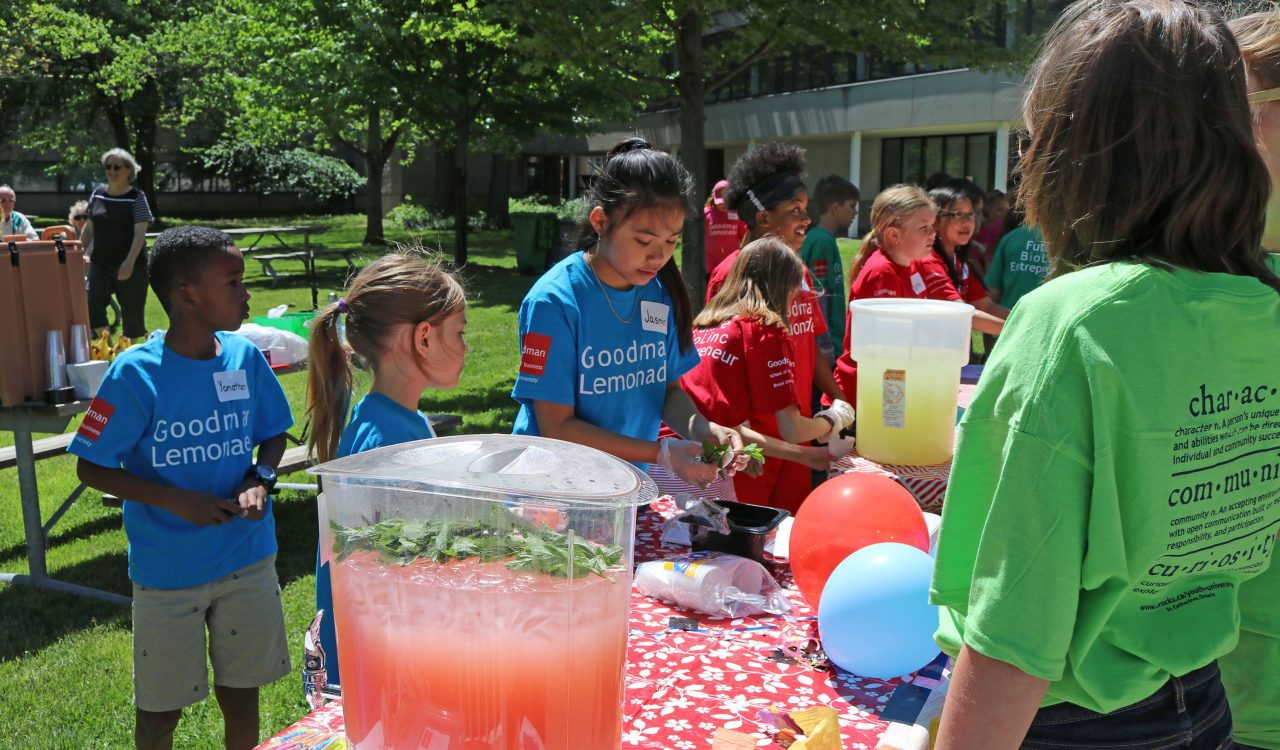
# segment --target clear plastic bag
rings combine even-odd
[[[709,498],[701,498],[683,493],[672,496],[673,504],[670,516],[663,523],[662,541],[669,544],[690,545],[689,523],[679,520],[685,517],[702,519],[704,525],[714,530],[718,533],[728,535],[730,531],[727,518],[728,509]]]
[[[245,322],[235,333],[247,338],[261,350],[269,353],[269,362],[274,365],[290,365],[306,360],[308,356],[309,346],[307,339],[289,331]]]
[[[740,617],[763,613],[782,614],[789,612],[791,608],[783,590],[763,566],[753,560],[718,552],[698,552],[662,560],[650,561],[638,565],[634,583],[641,593],[676,605],[683,608],[717,616]]]

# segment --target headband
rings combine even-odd
[[[805,184],[796,173],[783,173],[773,175],[751,186],[739,199],[735,208],[738,212],[753,216],[756,212],[768,210],[806,190]]]
[[[349,313],[349,306],[344,296],[337,301],[337,306],[340,313]]]

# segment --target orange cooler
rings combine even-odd
[[[339,459],[312,469],[323,481],[319,513],[322,556],[330,565],[347,738],[355,750],[608,750],[620,746],[636,506],[652,501],[657,488],[632,465],[594,449],[538,436],[469,435],[406,443]]]

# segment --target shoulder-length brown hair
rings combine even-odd
[[[1280,279],[1266,267],[1261,240],[1270,187],[1267,172],[1254,142],[1246,99],[1245,74],[1235,40],[1219,13],[1183,0],[1081,0],[1069,6],[1050,31],[1031,70],[1023,109],[1031,140],[1022,160],[1020,198],[1029,223],[1041,227],[1053,259],[1052,278],[1093,263],[1131,260],[1203,271],[1253,276],[1280,291]]]
[[[693,325],[702,328],[711,327],[736,317],[754,318],[764,324],[777,326],[786,329],[789,325],[787,314],[791,296],[802,287],[803,279],[803,265],[798,255],[777,237],[767,236],[747,244],[738,254],[724,283],[696,318]]]

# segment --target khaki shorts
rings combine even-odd
[[[169,590],[133,585],[133,634],[135,705],[143,711],[158,712],[177,710],[205,699],[209,695],[208,662],[212,661],[215,685],[233,688],[257,688],[291,672],[278,580],[274,566],[275,554],[218,580],[190,588]]]

